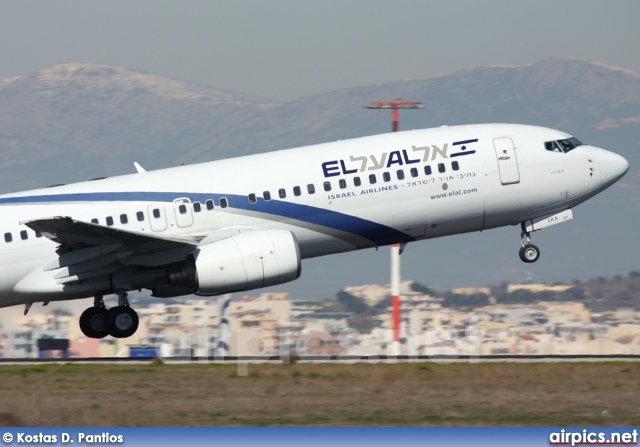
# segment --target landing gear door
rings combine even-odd
[[[493,139],[501,182],[504,185],[519,183],[520,178],[516,153],[512,139],[508,137],[502,137]]]

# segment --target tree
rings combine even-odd
[[[410,286],[410,287],[412,291],[422,293],[422,294],[431,296],[435,295],[432,289],[429,288],[429,287],[415,281],[413,281]]]
[[[369,308],[365,301],[361,298],[344,291],[337,292],[337,301],[344,305],[347,312],[351,312],[355,314],[360,314],[366,312]]]

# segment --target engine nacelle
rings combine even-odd
[[[237,233],[208,243],[206,238],[196,250],[191,261],[169,269],[169,282],[171,286],[190,287],[196,290],[199,295],[217,295],[254,289],[290,282],[298,278],[301,272],[301,259],[297,240],[291,232],[284,230],[257,230]]]

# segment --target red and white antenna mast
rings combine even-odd
[[[422,109],[425,107],[419,102],[415,102],[403,101],[399,99],[393,101],[387,101],[371,102],[367,105],[364,106],[364,108],[373,109],[392,109],[392,131],[395,132],[399,130],[399,109]]]
[[[391,248],[391,284],[392,306],[393,339],[391,355],[400,355],[400,256],[401,253],[400,244],[393,244]],[[403,101],[399,99],[393,101],[386,101],[372,102],[363,107],[370,109],[391,109],[392,113],[392,131],[397,132],[399,128],[399,109],[422,109],[425,107],[419,102],[415,102]]]

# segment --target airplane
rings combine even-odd
[[[615,153],[583,143],[568,133],[542,127],[514,124],[476,124],[397,132],[147,172],[135,162],[137,173],[9,194],[0,195],[0,307],[25,305],[25,315],[33,304],[93,297],[93,304],[78,319],[82,332],[90,338],[129,337],[135,333],[140,319],[128,302],[128,291],[147,289],[157,298],[194,294],[210,297],[291,282],[300,276],[302,259],[357,250],[417,241],[513,225],[521,225],[520,259],[528,263],[537,261],[541,250],[531,242],[530,233],[572,219],[574,207],[617,182],[629,169],[628,161]],[[118,305],[107,310],[103,298],[111,293],[118,296]]]

